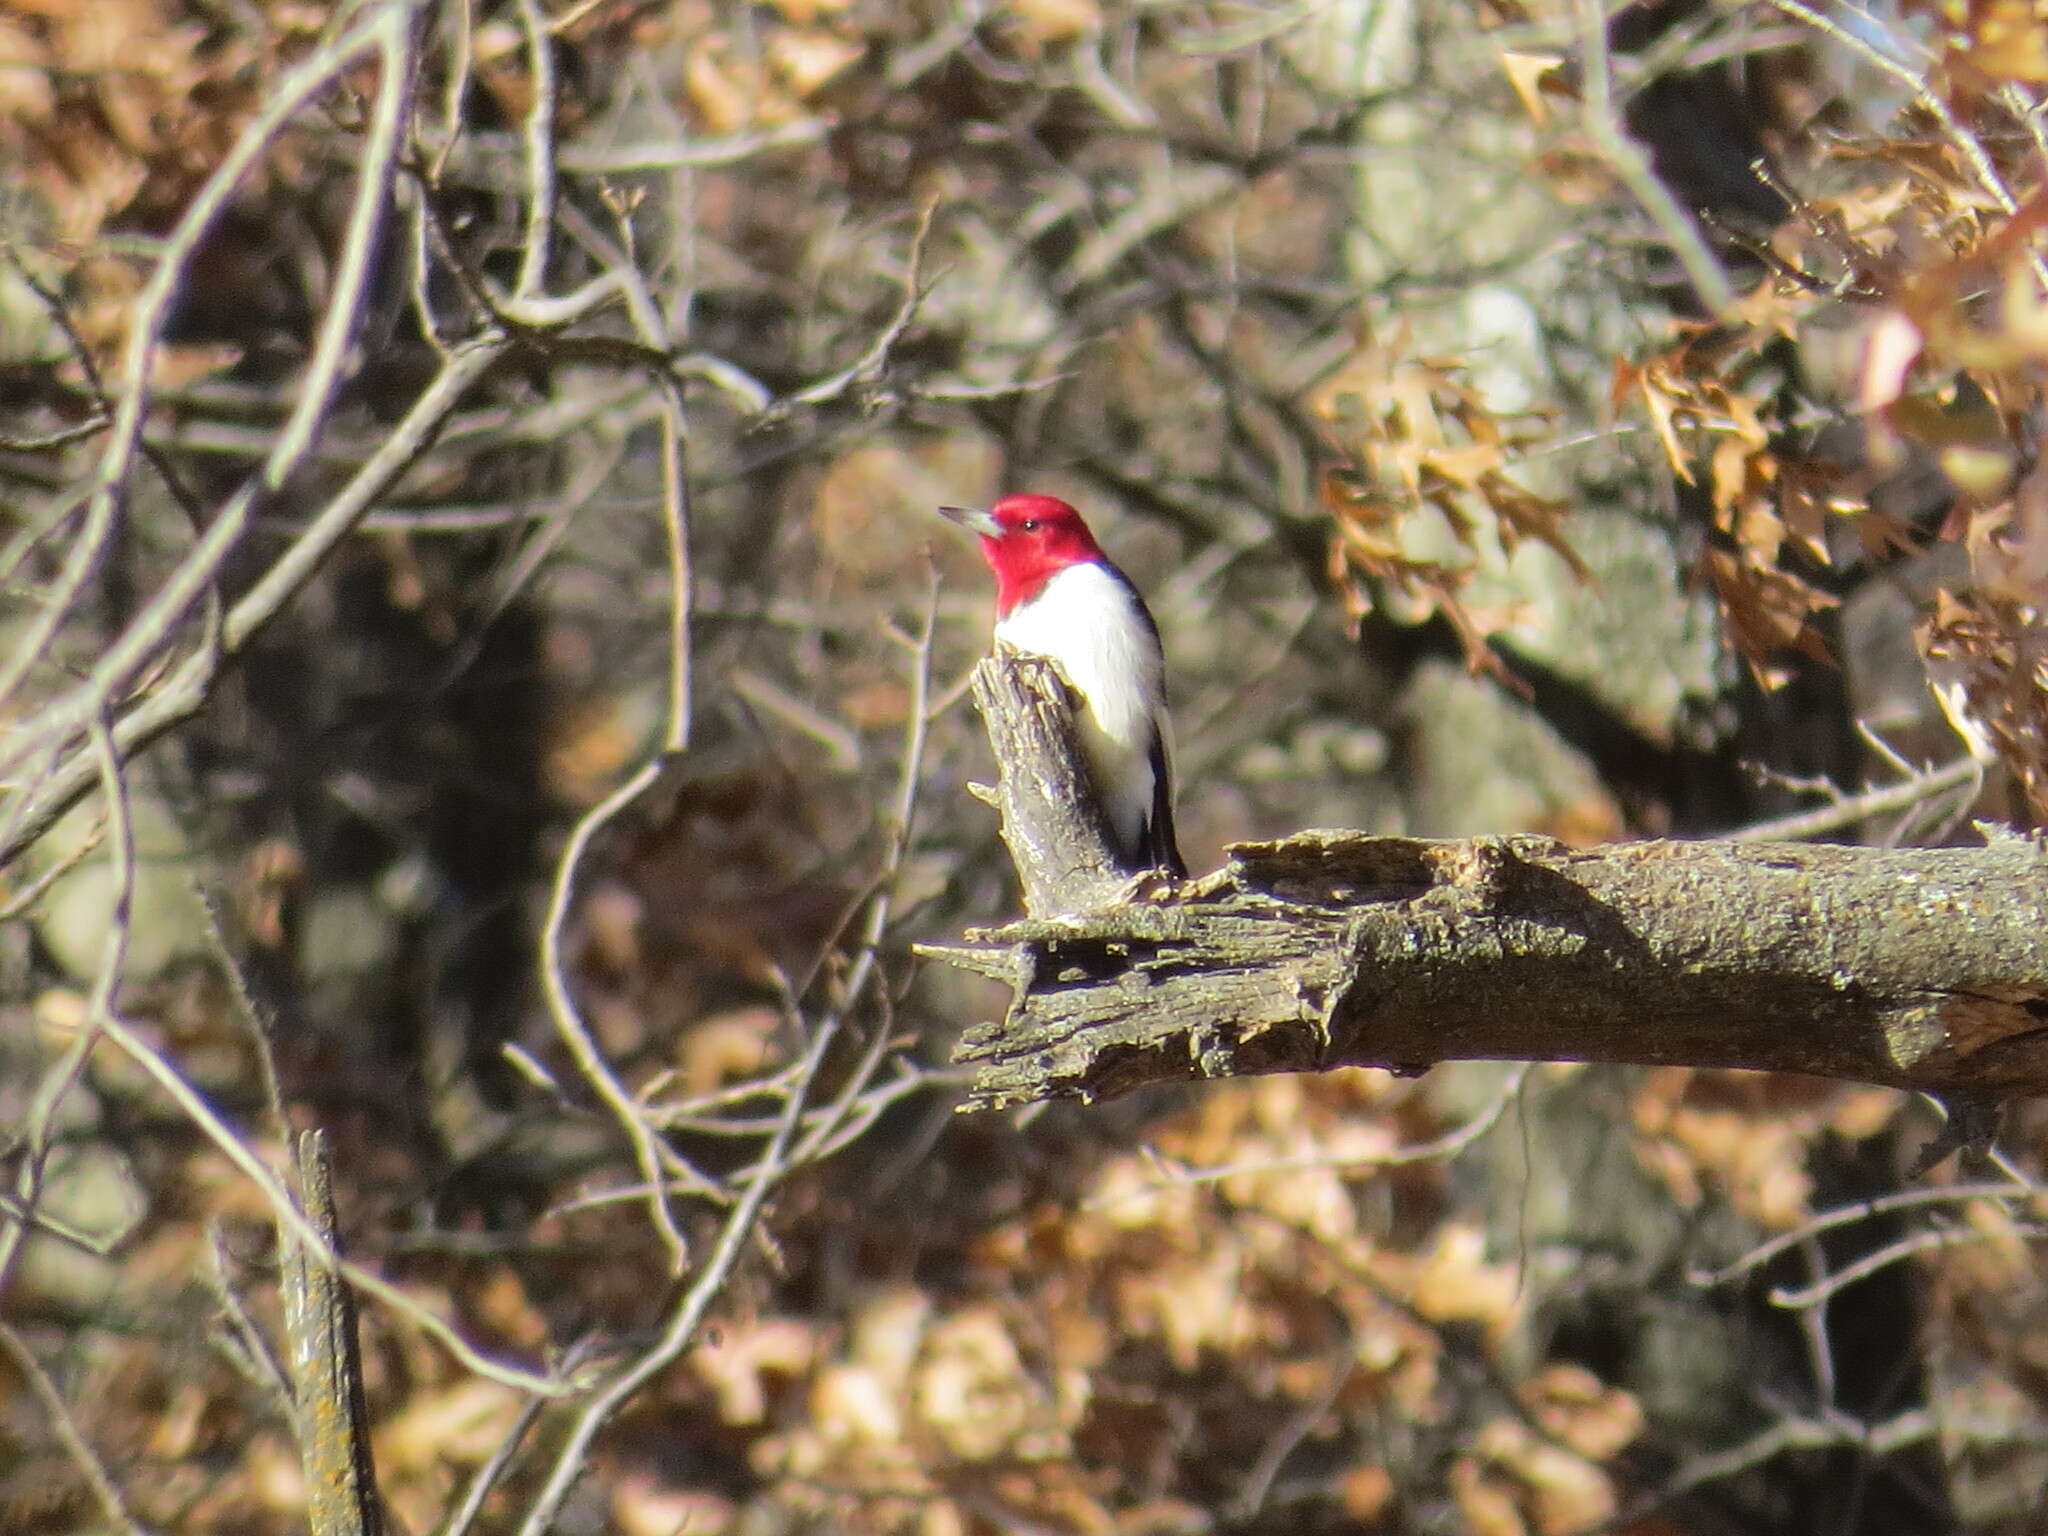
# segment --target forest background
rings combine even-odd
[[[2048,535],[2041,439],[2048,31],[2018,0],[1925,4],[1030,0],[1004,5],[829,0],[4,0],[0,14],[0,847],[8,922],[0,931],[0,1527],[270,1533],[307,1522],[312,1408],[291,1384],[279,1244],[320,1244],[285,1192],[290,1129],[326,1131],[380,1497],[396,1530],[684,1532],[1900,1532],[2037,1530],[2048,1465],[2041,1112],[2009,1105],[1995,1151],[1912,1171],[1940,1116],[1895,1090],[1787,1076],[1507,1063],[1270,1077],[966,1117],[952,1043],[1005,995],[911,950],[1015,914],[966,681],[991,617],[985,574],[930,509],[1028,486],[1074,499],[1150,597],[1167,641],[1189,862],[1311,825],[1437,837],[1531,830],[1577,845],[1653,835],[1961,844],[2048,813],[2048,695],[2038,614]]]

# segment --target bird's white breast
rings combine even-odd
[[[995,625],[995,638],[1017,649],[1056,660],[1082,699],[1081,737],[1114,825],[1127,834],[1150,816],[1153,792],[1151,754],[1155,734],[1164,728],[1157,709],[1163,694],[1162,663],[1156,640],[1128,586],[1099,564],[1072,565],[1053,576],[1035,598],[1018,605]]]

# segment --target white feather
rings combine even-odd
[[[1019,604],[995,625],[994,638],[1019,650],[1057,661],[1083,702],[1079,734],[1112,825],[1120,837],[1135,846],[1153,809],[1152,746],[1163,730],[1163,666],[1157,643],[1129,588],[1102,565],[1091,563],[1070,566],[1055,574],[1034,598]]]

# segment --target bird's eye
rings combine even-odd
[[[1039,521],[1035,519],[1027,519],[1020,525],[1022,531],[1029,533],[1037,531],[1039,527]]]

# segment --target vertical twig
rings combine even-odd
[[[670,580],[670,641],[668,704],[660,752],[576,823],[559,862],[541,932],[541,968],[544,994],[556,1029],[579,1069],[628,1139],[657,1231],[669,1254],[672,1272],[679,1275],[688,1264],[688,1247],[668,1200],[668,1175],[678,1173],[707,1194],[712,1188],[668,1147],[597,1046],[575,1004],[564,965],[563,940],[578,870],[594,836],[657,781],[666,763],[688,748],[692,707],[690,630],[692,577],[689,542],[690,511],[685,407],[681,382],[665,372],[656,379],[662,394],[661,476],[663,525]],[[651,329],[661,322],[652,302],[628,304],[649,348],[665,355],[667,337]],[[638,274],[621,261],[622,282],[629,292],[638,282]]]
[[[526,218],[519,271],[515,282],[514,305],[520,305],[543,294],[550,254],[557,184],[554,138],[557,87],[552,43],[536,0],[519,0],[518,8],[526,37],[532,80],[532,99],[524,121],[523,135],[528,181]]]
[[[284,1259],[282,1288],[283,1310],[291,1357],[296,1425],[307,1489],[308,1521],[312,1536],[381,1536],[384,1526],[374,1475],[353,1295],[320,1253],[310,1253],[291,1228],[279,1226],[279,1240]],[[340,1253],[324,1133],[314,1130],[298,1134],[293,1147],[296,1194],[307,1223],[318,1233],[327,1252]]]

